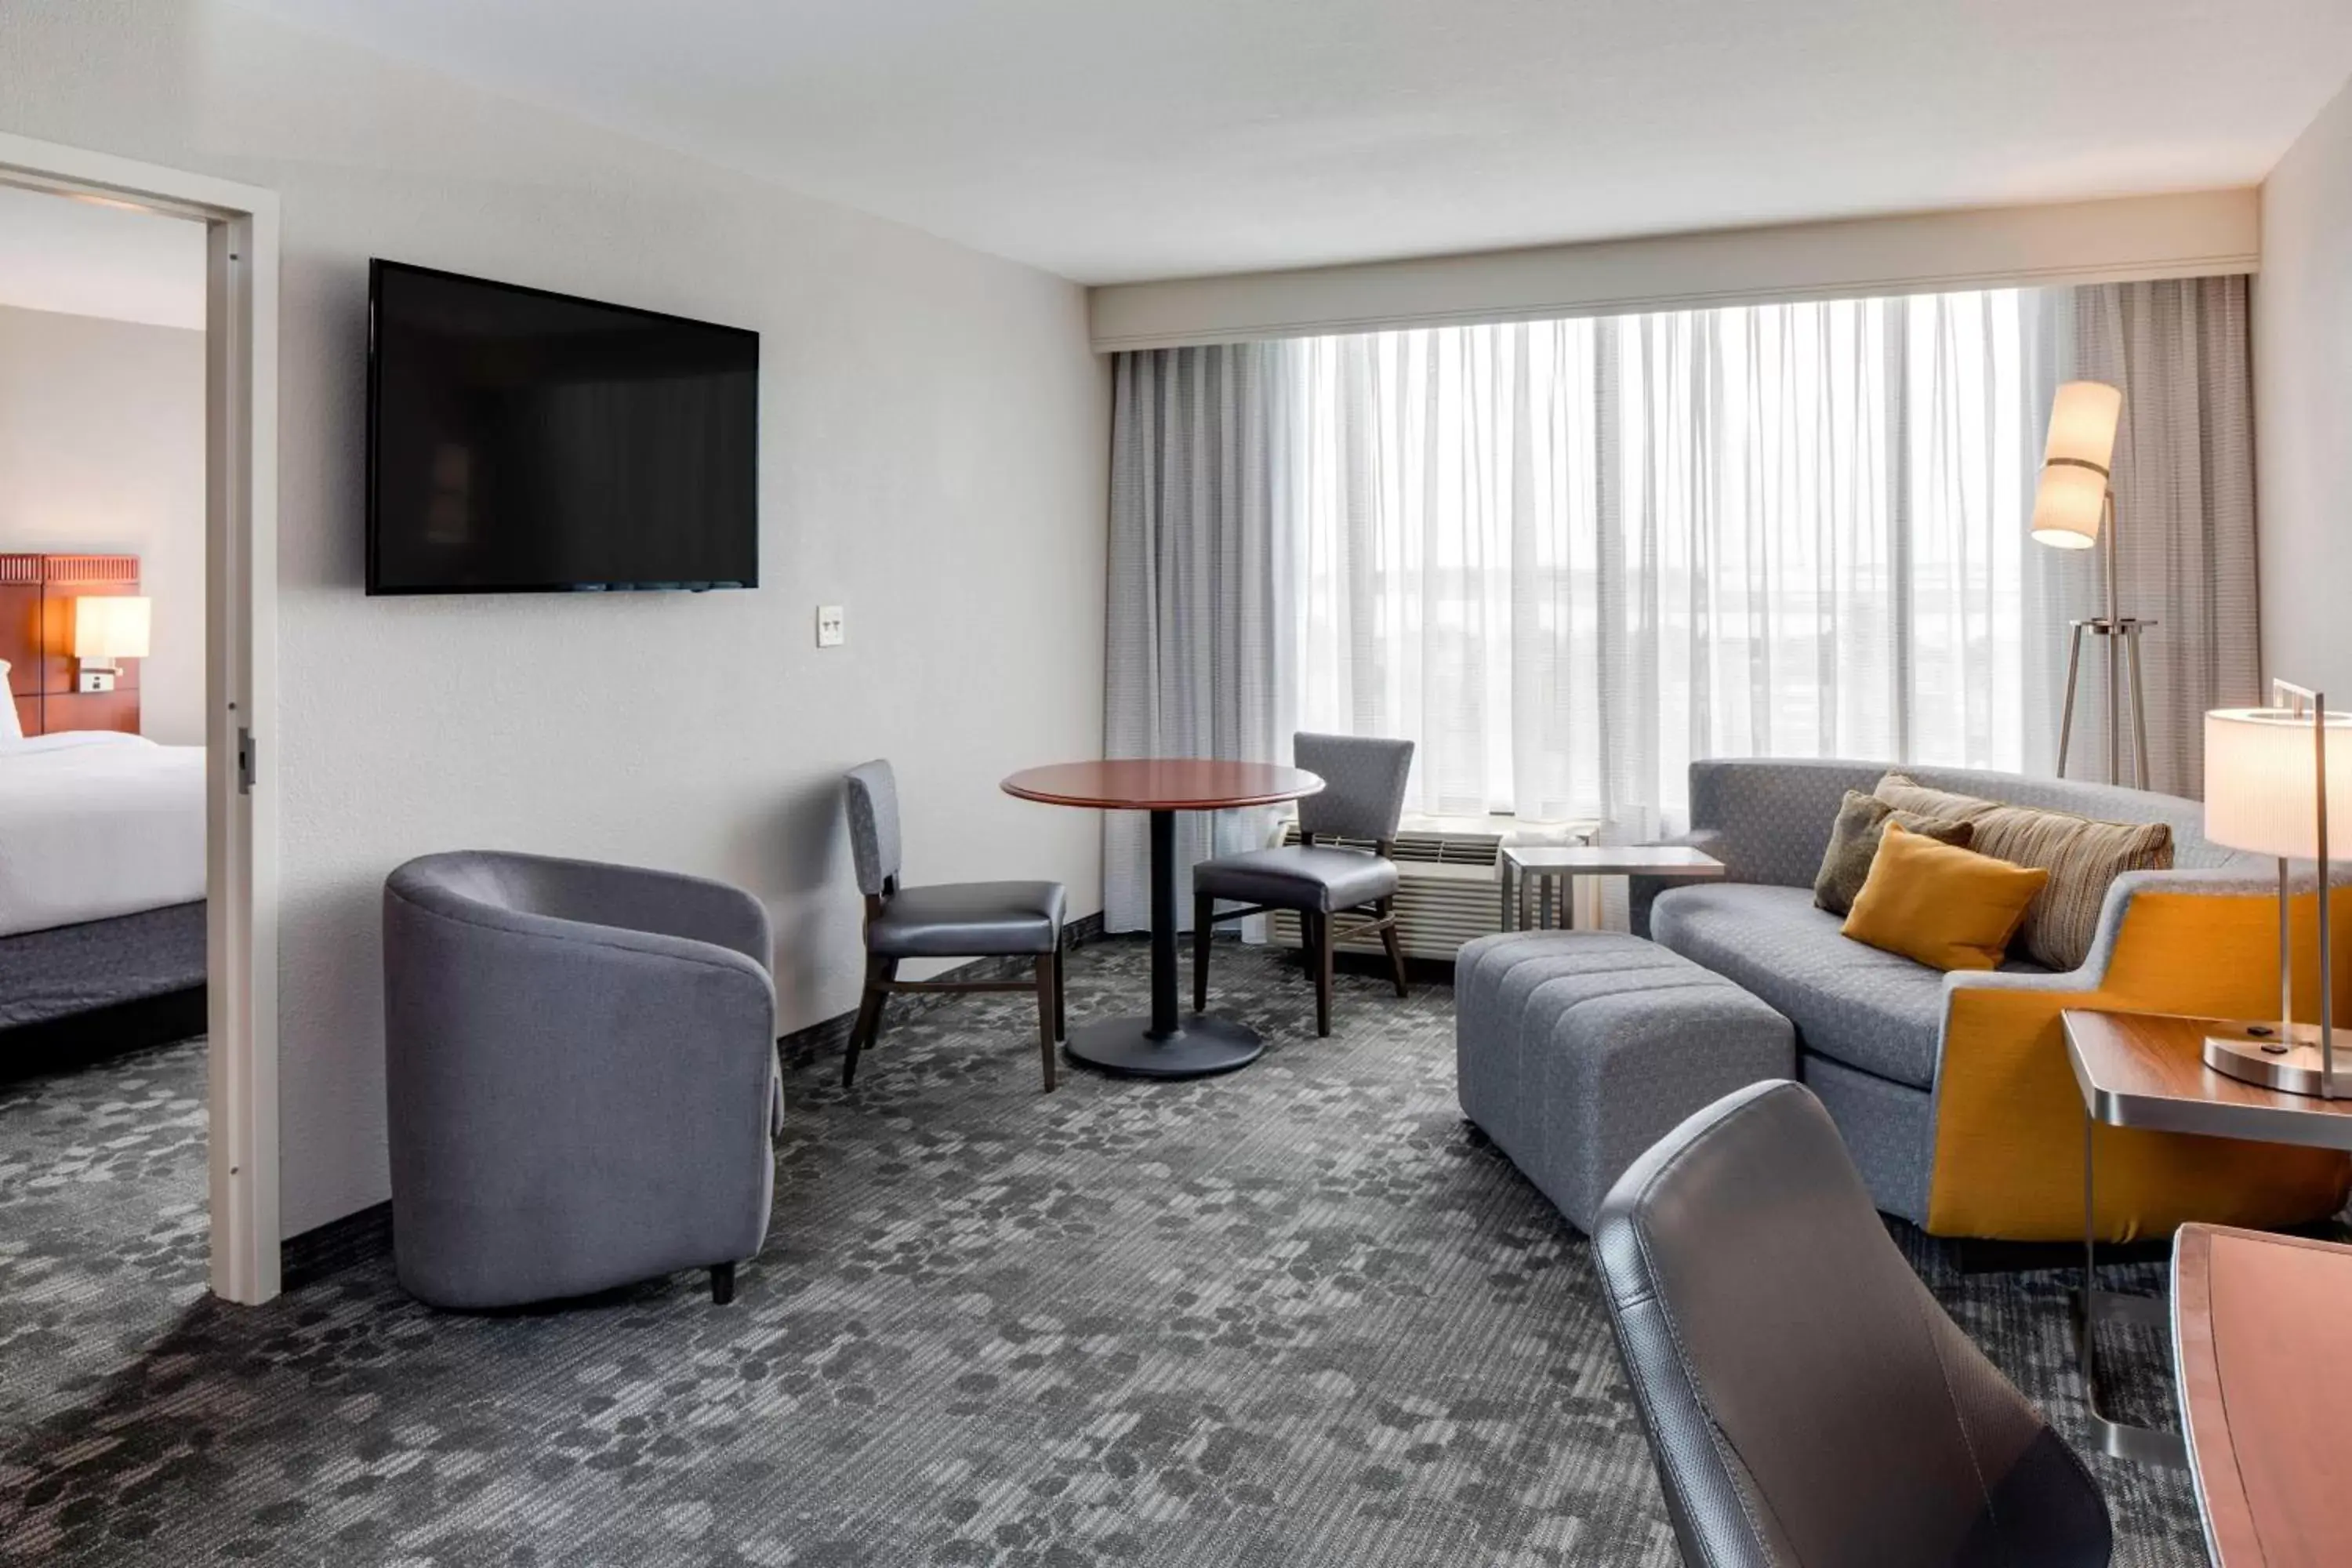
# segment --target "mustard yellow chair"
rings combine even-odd
[[[2066,1008],[2261,1017],[2276,1014],[2276,863],[2238,854],[2204,839],[2199,803],[2140,791],[1989,772],[1839,761],[1752,760],[1696,763],[1690,768],[1692,842],[1727,863],[1724,881],[1686,885],[1636,881],[1632,900],[1635,931],[1730,978],[1790,1018],[1800,1034],[1800,1075],[1832,1112],[1879,1207],[1943,1236],[2031,1240],[2077,1240],[2083,1232],[2084,1107],[2066,1058],[2059,1016]],[[2112,821],[2166,822],[2174,829],[2175,869],[2124,875],[2109,890],[2093,951],[2081,969],[2059,974],[2017,961],[1996,972],[1945,974],[1843,937],[1839,919],[1813,907],[1811,887],[1843,792],[1870,790],[1891,770],[1938,789]],[[2343,1206],[2352,1163],[2332,1152],[2100,1127],[2096,1231],[2105,1240],[2161,1236],[2188,1220],[2267,1226],[2318,1220]],[[2352,1013],[2352,889],[2335,901],[2338,1016]],[[2302,951],[2310,953],[2316,898],[2307,890],[2297,903]],[[2315,965],[2305,961],[2300,1011],[2315,1016]]]

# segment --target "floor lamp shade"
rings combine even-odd
[[[2032,527],[2032,539],[2041,543],[2064,549],[2089,549],[2097,542],[2105,508],[2108,478],[2102,472],[2074,466],[2045,466],[2038,480]]]
[[[2310,716],[2278,708],[2211,710],[2205,716],[2205,834],[2214,843],[2284,859],[2315,859],[2319,852],[2318,752],[2323,735],[2328,791],[2326,834],[2332,854],[2352,848],[2352,713],[2331,711],[2322,726]]]
[[[2097,541],[2103,519],[2122,401],[2121,390],[2104,382],[2076,381],[2060,384],[2054,397],[2032,525],[2032,536],[2041,542],[2063,548],[2088,548]]]
[[[2094,381],[2074,381],[2062,384],[2056,390],[2045,447],[2044,462],[2065,461],[2084,465],[2104,472],[2110,468],[2122,403],[2122,393],[2116,385]]]

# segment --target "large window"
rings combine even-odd
[[[1847,755],[2017,768],[2026,730],[2023,525],[2050,379],[2042,295],[2011,290],[1436,330],[1302,341],[1286,346],[1276,401],[1285,423],[1276,507],[1289,512],[1297,717],[1305,727],[1415,736],[1421,809],[1601,816],[1621,831],[1653,831],[1681,807],[1687,761],[1714,754]]]

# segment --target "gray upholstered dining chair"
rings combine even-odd
[[[1061,883],[1046,881],[1002,881],[902,887],[901,838],[895,776],[888,762],[877,759],[852,769],[845,775],[846,807],[856,879],[865,899],[866,977],[861,1005],[845,1050],[843,1087],[853,1085],[859,1054],[876,1044],[887,998],[892,993],[1036,991],[1044,1089],[1056,1088],[1056,1044],[1065,1033],[1065,994],[1062,939],[1066,892]],[[908,958],[972,957],[1034,957],[1034,981],[898,981],[898,966]]]
[[[731,1300],[737,1263],[758,1253],[768,1230],[781,1110],[769,919],[759,900],[726,884],[656,870],[511,853],[455,852],[411,859],[387,877],[383,903],[386,1099],[396,1276],[409,1293],[434,1306],[484,1310],[584,1295],[688,1268],[709,1268],[716,1301]]]
[[[1729,1568],[1867,1568],[1906,1563],[1949,1568],[2105,1568],[2113,1548],[2110,1519],[2097,1486],[2075,1455],[1943,1311],[1894,1245],[1825,1110],[1806,1088],[1773,1080],[1733,1092],[1685,1121],[1627,1169],[1604,1201],[1592,1236],[1616,1345],[1633,1391],[1685,1561]]]
[[[1378,931],[1386,951],[1399,996],[1408,993],[1393,901],[1400,878],[1390,858],[1400,821],[1415,745],[1409,741],[1299,732],[1294,736],[1294,763],[1324,778],[1325,789],[1298,802],[1299,844],[1265,847],[1202,861],[1194,868],[1194,1010],[1205,1011],[1213,924],[1277,910],[1294,910],[1300,918],[1302,951],[1315,976],[1318,1036],[1328,1036],[1337,942]],[[1335,917],[1351,914],[1366,917],[1343,930],[1335,928]],[[1325,837],[1356,840],[1368,849],[1319,843]],[[1244,908],[1218,911],[1219,900],[1240,901]]]

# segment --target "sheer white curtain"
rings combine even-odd
[[[1278,480],[1296,577],[1297,712],[1304,727],[1416,737],[1418,807],[1435,812],[1601,817],[1612,837],[1643,837],[1673,825],[1693,756],[1817,753],[2020,768],[2050,724],[2043,680],[2028,679],[2026,607],[2036,574],[2024,526],[2053,367],[2044,295],[2008,290],[1335,337],[1288,343],[1293,459]]]

